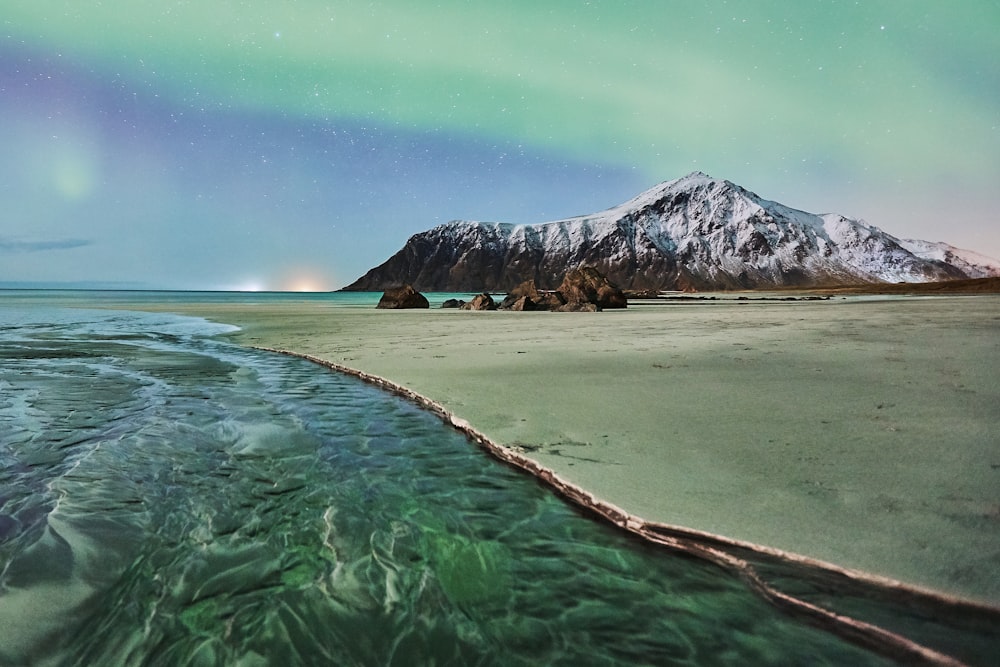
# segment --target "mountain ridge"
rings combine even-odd
[[[835,214],[812,214],[766,199],[738,185],[696,171],[681,178],[661,183],[620,204],[599,212],[538,224],[519,224],[454,220],[412,236],[396,254],[343,289],[347,291],[377,291],[407,283],[422,291],[505,291],[530,278],[541,288],[554,288],[567,270],[585,265],[594,266],[621,288],[697,291],[859,283],[922,282],[1000,276],[1000,262],[942,243],[897,238],[866,222]]]

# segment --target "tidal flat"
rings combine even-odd
[[[243,344],[295,351],[387,378],[439,403],[499,443],[520,450],[592,493],[645,519],[694,528],[787,551],[969,599],[1000,605],[1000,407],[1000,295],[967,297],[850,297],[819,301],[634,302],[627,310],[587,314],[377,310],[367,307],[343,308],[312,301],[265,304],[171,304],[168,309],[242,327],[232,338]]]
[[[459,665],[614,664],[885,664],[901,654],[880,642],[857,642],[784,613],[712,562],[673,555],[577,510],[535,479],[499,463],[421,405],[349,376],[300,359],[236,346],[217,337],[226,327],[174,315],[40,305],[13,309],[5,298],[0,339],[0,560],[0,665],[75,665],[452,664]]]
[[[538,313],[375,310],[375,296],[316,295],[90,294],[52,297],[61,305],[183,313],[241,328],[222,335],[243,346],[278,349],[381,378],[429,400],[500,447],[556,473],[562,480],[637,518],[686,530],[698,549],[721,547],[726,558],[743,559],[770,589],[806,603],[791,613],[807,621],[810,604],[878,627],[939,652],[972,664],[988,664],[1000,640],[1000,595],[993,575],[1000,560],[998,426],[1000,343],[1000,296],[938,297],[853,296],[822,301],[739,300],[732,295],[713,301],[636,301],[627,310],[598,313]],[[914,654],[887,649],[876,629],[861,643],[907,663]],[[677,536],[654,526],[645,537]]]

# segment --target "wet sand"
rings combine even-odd
[[[717,302],[634,304],[627,310],[588,314],[381,310],[331,307],[315,302],[265,305],[168,305],[167,309],[244,327],[232,338],[243,344],[291,350],[387,378],[437,402],[497,442],[517,448],[566,479],[644,519],[690,527],[773,547],[970,599],[1000,604],[1000,329],[1000,296],[968,297],[855,297],[817,302]]]

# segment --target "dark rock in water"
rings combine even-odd
[[[609,282],[606,276],[593,267],[582,267],[568,272],[557,290],[567,304],[580,303],[590,303],[595,304],[598,310],[613,308],[627,308],[627,298],[623,292]]]
[[[404,286],[387,290],[384,293],[376,307],[379,309],[400,309],[429,308],[429,302],[422,294],[416,291],[409,284]]]
[[[482,293],[475,296],[472,300],[461,307],[464,310],[497,310],[497,305],[490,295],[486,293]]]
[[[442,303],[441,308],[449,308],[458,309],[463,307],[467,303],[463,300],[459,299],[447,299]]]

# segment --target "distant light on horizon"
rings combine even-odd
[[[257,276],[246,276],[222,283],[214,289],[225,291],[244,292],[248,293],[259,292],[289,292],[312,293],[328,292],[336,289],[337,284],[336,279],[323,270],[311,267],[297,267]]]
[[[309,293],[328,291],[330,291],[309,283],[300,283],[302,284],[297,284],[286,290],[280,290],[285,291]]]
[[[219,287],[220,291],[249,292],[256,292],[267,291],[266,287],[260,280],[248,280],[243,282]]]
[[[313,268],[300,268],[291,271],[277,282],[277,291],[310,293],[331,291],[333,281],[321,271]]]

